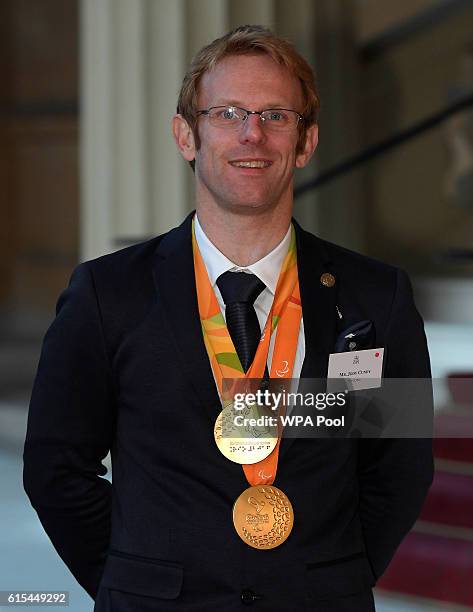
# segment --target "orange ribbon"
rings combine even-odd
[[[193,253],[198,304],[205,345],[222,400],[224,404],[233,400],[235,385],[225,383],[226,379],[262,379],[267,361],[271,335],[277,331],[274,346],[270,375],[271,379],[289,379],[292,375],[296,352],[302,311],[297,270],[295,230],[291,226],[291,242],[280,272],[273,302],[253,362],[245,374],[228,330],[196,241],[193,221],[192,228]],[[244,464],[243,468],[247,479],[251,485],[272,484],[276,476],[282,430],[279,428],[278,442],[269,456],[255,464]]]

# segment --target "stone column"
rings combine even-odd
[[[80,225],[80,251],[81,259],[90,259],[112,250],[113,233],[112,218],[113,186],[113,122],[112,111],[113,91],[112,50],[113,30],[111,17],[113,0],[81,0],[81,72],[80,93],[81,97],[80,112],[80,172],[81,194]]]
[[[148,0],[148,26],[147,30],[148,48],[147,56],[142,60],[147,63],[148,75],[148,116],[149,144],[147,166],[150,183],[150,224],[147,234],[160,234],[179,224],[191,206],[188,195],[187,180],[189,170],[177,151],[171,132],[171,119],[175,112],[178,93],[184,72],[186,47],[185,27],[186,23],[185,2],[181,0]]]

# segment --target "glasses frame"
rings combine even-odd
[[[271,111],[286,111],[294,113],[297,115],[297,122],[294,127],[298,127],[300,122],[304,120],[304,116],[300,113],[294,109],[280,108],[272,108],[264,109],[260,111],[251,110],[247,109],[233,105],[216,105],[218,106],[213,106],[206,109],[198,110],[196,114],[197,118],[202,115],[209,116],[210,111],[221,108],[222,109],[234,109],[242,111],[246,114],[242,119],[241,117],[241,122],[234,124],[236,128],[240,127],[248,118],[249,115],[259,115],[261,124],[264,127],[266,119],[262,118],[262,114]],[[232,127],[230,124],[228,127]]]

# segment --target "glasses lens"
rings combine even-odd
[[[231,106],[221,106],[217,107],[214,107],[210,109],[208,114],[211,124],[220,127],[235,127],[239,125],[244,117],[245,114],[238,108]]]
[[[292,128],[298,124],[299,116],[297,112],[289,110],[277,109],[269,109],[262,112],[261,117],[264,123],[265,127],[278,130],[287,130]]]

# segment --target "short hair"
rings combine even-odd
[[[299,134],[296,152],[302,152],[305,142],[307,128],[317,122],[320,101],[315,82],[314,72],[308,63],[296,50],[291,42],[286,39],[277,36],[267,28],[260,25],[247,25],[238,27],[204,47],[195,55],[183,80],[178,99],[177,112],[181,114],[191,127],[198,148],[200,144],[197,128],[197,101],[199,84],[204,74],[212,70],[225,57],[233,55],[266,54],[279,64],[287,68],[300,82],[303,98],[303,107],[300,111],[304,118],[298,125]]]

